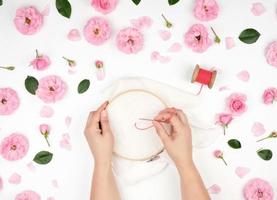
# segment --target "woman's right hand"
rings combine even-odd
[[[192,145],[191,130],[186,116],[182,110],[174,108],[166,108],[159,113],[154,119],[153,124],[157,132],[163,143],[166,150],[178,169],[185,167],[189,167],[193,165],[192,154]],[[164,127],[163,123],[167,123],[171,126],[171,130],[169,131]]]

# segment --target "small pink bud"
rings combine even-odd
[[[102,68],[104,65],[102,61],[98,60],[96,61],[95,62],[95,66],[98,68]]]
[[[39,127],[41,134],[44,134],[42,135],[48,134],[50,129],[49,126],[50,125],[45,124],[41,124]]]
[[[214,152],[214,156],[217,158],[219,158],[223,157],[223,152],[219,150],[215,150]]]

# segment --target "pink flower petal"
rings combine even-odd
[[[234,47],[235,45],[234,39],[231,37],[226,37],[225,40],[226,49],[230,49]]]
[[[33,164],[33,162],[31,162],[27,164],[28,169],[33,172],[37,171],[36,170],[36,168]]]
[[[141,17],[137,19],[133,19],[130,21],[133,27],[134,27],[140,30],[143,29],[147,29],[151,27],[153,22],[153,21],[150,17],[146,16],[142,16],[144,17]]]
[[[160,53],[156,51],[153,51],[151,54],[151,60],[154,61],[155,61],[159,60],[160,56]]]
[[[48,16],[50,12],[50,6],[48,3],[48,6],[47,4],[41,14],[45,16]]]
[[[244,70],[245,71],[242,71],[237,74],[237,78],[242,81],[246,82],[249,81],[250,76],[249,72]]]
[[[221,86],[219,89],[219,91],[229,90],[228,86]]]
[[[217,194],[221,192],[221,189],[219,185],[215,184],[211,186],[207,189],[208,191],[208,193],[213,194]]]
[[[47,200],[55,200],[55,198],[53,197],[48,197]]]
[[[15,184],[19,184],[21,181],[21,176],[18,174],[17,173],[13,173],[10,177],[8,181],[10,182],[8,183]]]
[[[42,107],[40,111],[40,116],[45,118],[49,118],[53,116],[54,112],[54,111],[50,106],[46,106],[46,105]]]
[[[259,16],[265,12],[265,8],[262,3],[258,2],[254,3],[253,2],[251,11],[255,16]]]
[[[58,188],[58,186],[59,188],[58,183],[56,179],[53,179],[52,182],[53,187]]]
[[[71,29],[68,34],[67,37],[70,41],[79,41],[81,39],[81,35],[78,29]]]
[[[3,185],[3,180],[0,176],[0,191],[3,190],[4,184]]]
[[[181,51],[182,47],[182,45],[181,44],[176,42],[177,43],[173,43],[169,48],[168,51],[171,52],[177,52]]]
[[[68,128],[71,124],[72,118],[69,116],[68,115],[65,119],[65,123]]]
[[[171,35],[171,33],[169,31],[165,30],[159,30],[159,32],[158,32],[160,37],[165,41],[170,39]]]
[[[171,57],[167,56],[160,56],[159,61],[162,63],[167,63],[171,61]]]
[[[242,178],[250,172],[250,169],[245,167],[237,167],[235,171],[235,173],[236,173],[238,177]]]
[[[63,133],[62,140],[60,142],[60,147],[66,149],[67,150],[71,150],[72,148],[70,141],[70,137],[68,133],[64,134]]]
[[[76,73],[76,71],[74,70],[68,69],[68,74],[72,75]]]
[[[257,137],[263,135],[265,133],[265,129],[263,124],[259,122],[255,122],[252,127],[251,131],[254,135],[255,136]]]

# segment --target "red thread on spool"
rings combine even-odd
[[[217,71],[215,70],[211,70],[211,71],[200,68],[199,65],[196,65],[196,66],[193,73],[191,81],[192,83],[197,82],[202,84],[200,89],[198,93],[196,94],[198,95],[200,94],[204,85],[206,85],[211,89],[213,87],[217,73]]]

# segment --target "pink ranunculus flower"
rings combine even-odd
[[[264,92],[262,98],[263,98],[263,102],[266,104],[271,104],[275,101],[277,101],[277,88],[271,87],[269,88],[267,88]]]
[[[116,43],[119,50],[127,54],[130,54],[140,52],[138,51],[142,50],[144,41],[143,36],[139,30],[135,28],[128,27],[121,30],[119,32],[116,37]]]
[[[67,90],[67,86],[65,82],[58,76],[54,75],[50,75],[40,79],[38,88],[36,92],[36,95],[42,100],[46,103],[55,103],[56,101],[61,100],[64,96]]]
[[[194,12],[194,16],[198,19],[202,21],[209,21],[214,19],[217,18],[219,10],[219,7],[216,1],[214,0],[196,0],[195,3]]]
[[[277,41],[274,41],[267,46],[265,54],[267,62],[271,65],[277,67]]]
[[[108,21],[101,17],[92,17],[87,23],[84,28],[83,30],[85,39],[90,43],[94,45],[100,45],[102,44],[110,38],[111,34],[111,28],[109,23],[108,22]]]
[[[194,24],[194,25],[190,27],[188,31],[185,33],[184,38],[184,43],[195,52],[201,53],[205,51],[212,45],[212,41],[209,37],[208,31],[206,27],[204,25],[200,24]]]
[[[247,109],[245,102],[247,99],[246,95],[245,95],[241,93],[233,93],[228,97],[226,101],[227,103],[227,107],[230,112],[235,115],[240,115],[244,113]]]
[[[16,195],[15,200],[41,200],[41,198],[39,194],[35,192],[30,190],[25,190],[27,191],[24,191]]]
[[[251,179],[251,180],[247,182],[243,190],[244,199],[247,200],[272,200],[274,199],[274,195],[272,187],[268,182],[264,180],[259,178],[254,178],[256,179]]]
[[[30,65],[32,65],[34,69],[37,69],[38,71],[45,70],[51,63],[51,62],[48,56],[44,55],[39,55],[38,51],[36,49],[36,57],[35,59],[31,61]]]
[[[10,161],[13,161],[18,160],[22,158],[27,154],[29,147],[29,143],[28,138],[23,135],[19,133],[12,133],[12,134],[8,136],[3,139],[0,145],[0,153],[2,156],[4,158]]]
[[[91,3],[92,7],[96,8],[95,9],[103,14],[107,14],[111,12],[116,8],[117,4],[117,0],[92,0]]]
[[[41,28],[43,24],[43,16],[35,7],[31,6],[30,7],[26,7],[17,9],[15,18],[14,19],[14,23],[16,27],[19,32],[25,35],[32,35],[38,32]]]
[[[233,119],[233,118],[232,114],[226,113],[221,113],[217,115],[217,119],[216,123],[223,127],[224,132],[224,136],[226,132],[226,129]]]
[[[0,88],[0,115],[9,115],[11,114],[19,107],[20,101],[16,91],[11,88]]]

